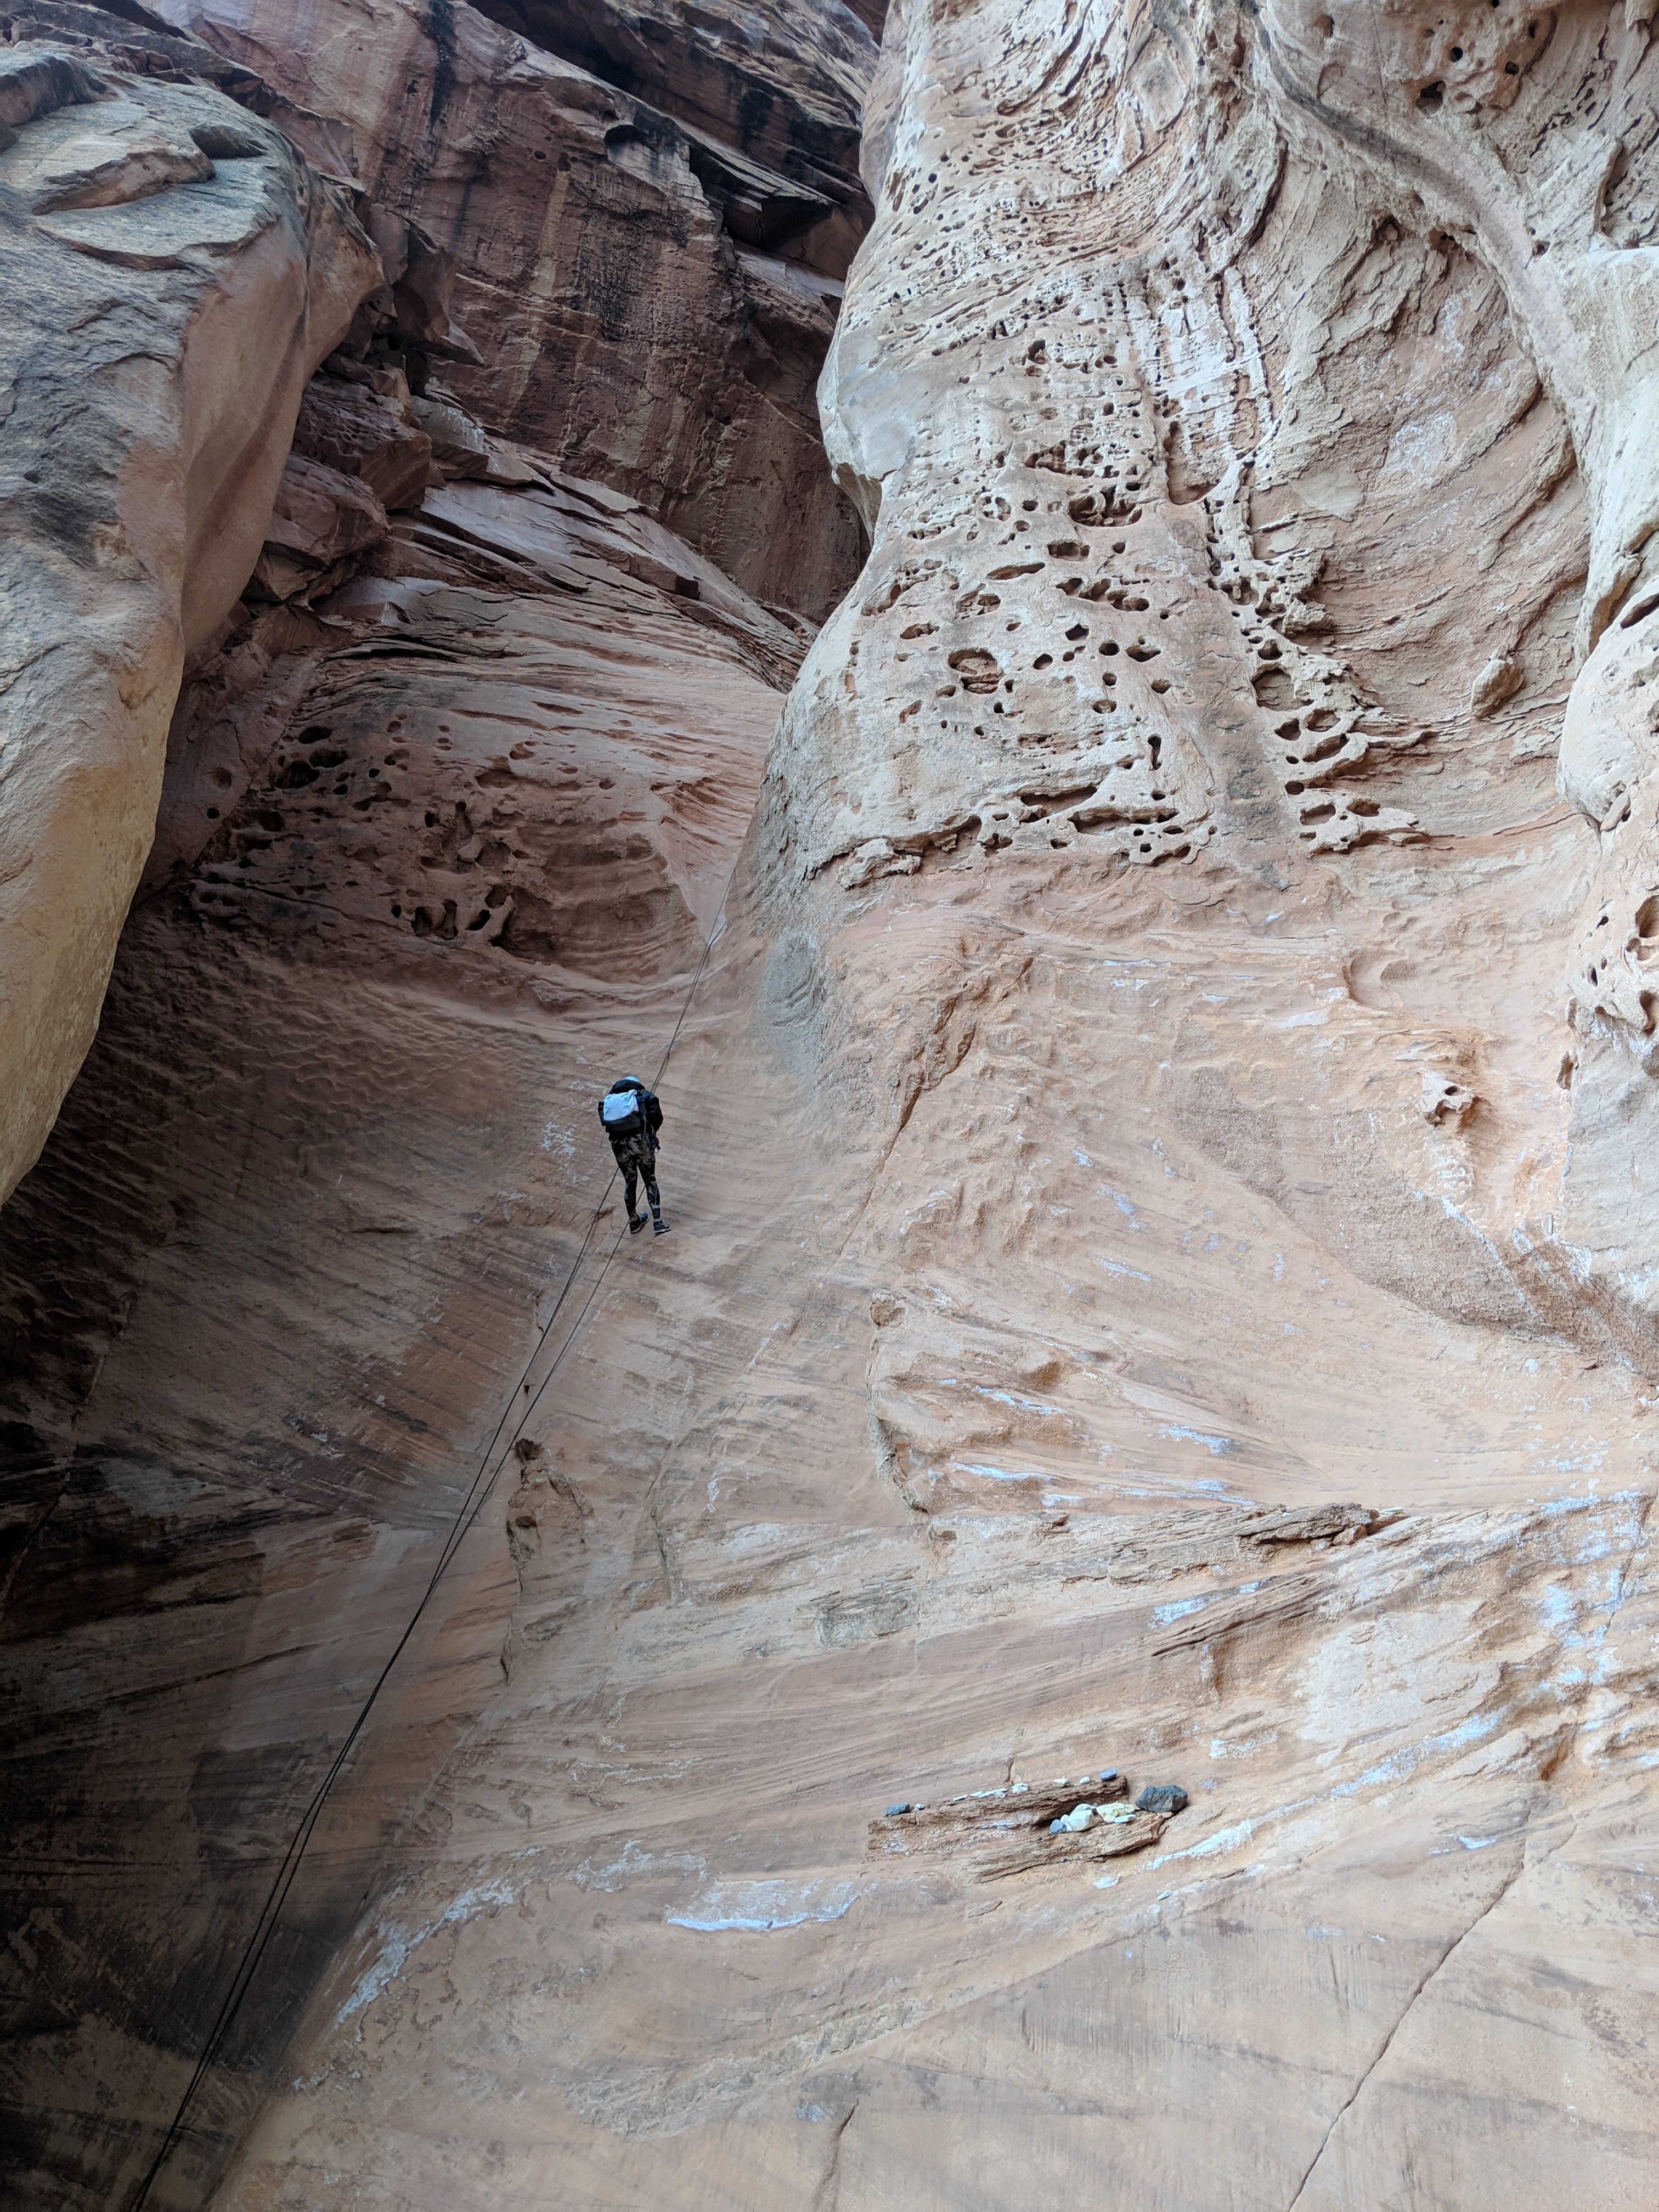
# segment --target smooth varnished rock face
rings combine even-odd
[[[677,539],[665,486],[731,387],[617,317],[500,394],[533,314],[574,331],[575,286],[537,294],[513,197],[533,112],[588,117],[554,230],[601,159],[642,194],[686,154],[685,246],[798,213],[854,34],[838,9],[810,55],[796,11],[612,7],[514,15],[541,52],[458,9],[453,53],[412,15],[280,43],[270,15],[214,31],[400,180],[395,209],[462,249],[453,301],[483,368],[435,352],[423,396],[380,353],[337,356],[307,400],[248,599],[201,660],[173,726],[160,831],[95,1054],[8,1219],[15,1538],[7,1619],[26,1844],[10,2106],[37,2199],[90,2208],[130,2191],[161,2140],[311,1793],[413,1623],[154,2201],[244,2212],[811,2205],[958,2212],[1082,2200],[1189,2212],[1649,2203],[1654,2164],[1655,1404],[1647,955],[1652,945],[1647,262],[1655,69],[1644,9],[914,0],[890,11],[862,149],[877,222],[852,270],[821,392],[828,450],[872,544],[766,739],[805,636],[762,604],[796,539],[765,501],[731,582],[732,509]],[[668,1237],[628,1237],[593,1109],[623,1072],[659,1084]],[[637,466],[600,425],[670,390],[684,406]],[[465,169],[514,277],[490,289],[486,234],[434,211]],[[510,155],[487,177],[467,132],[492,101]],[[677,139],[641,116],[681,70]],[[772,257],[811,276],[809,227]]]
[[[4,321],[0,369],[0,586],[5,599],[4,673],[0,693],[0,1192],[9,1192],[35,1158],[93,1034],[118,934],[149,844],[181,663],[234,605],[258,548],[306,378],[380,276],[375,254],[344,200],[311,173],[278,132],[205,85],[156,82],[81,41],[58,50],[36,23],[0,52],[0,257],[3,258]]]

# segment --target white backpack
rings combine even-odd
[[[601,1102],[600,1109],[601,1118],[608,1128],[641,1119],[641,1095],[631,1089],[606,1094]]]

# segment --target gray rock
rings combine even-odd
[[[1137,1810],[1169,1815],[1179,1812],[1188,1802],[1187,1793],[1178,1784],[1148,1785],[1143,1790],[1135,1802]]]

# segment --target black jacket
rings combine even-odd
[[[655,1150],[657,1131],[660,1128],[663,1118],[662,1108],[655,1094],[636,1081],[624,1079],[613,1085],[608,1097],[614,1098],[630,1092],[634,1101],[634,1111],[623,1121],[606,1121],[604,1100],[596,1108],[604,1129],[614,1149],[644,1133],[648,1133]]]

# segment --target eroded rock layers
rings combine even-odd
[[[367,9],[339,0],[166,0],[161,12],[252,70],[292,102],[345,126],[337,155],[384,206],[416,220],[453,261],[456,319],[481,341],[479,359],[446,371],[462,400],[497,429],[529,441],[574,471],[632,493],[752,593],[821,620],[848,586],[861,554],[858,520],[825,474],[814,393],[848,263],[870,216],[856,170],[859,103],[875,53],[867,29],[836,0],[801,0],[770,28],[754,9],[473,9],[378,0]]]
[[[113,17],[53,0],[27,0],[3,18],[10,43],[4,113],[12,315],[7,331],[11,580],[5,933],[8,1030],[0,1190],[30,1165],[91,1036],[117,933],[153,830],[164,743],[184,656],[206,641],[243,588],[307,376],[337,343],[359,361],[378,331],[419,398],[436,362],[478,416],[628,493],[766,599],[819,619],[845,588],[859,561],[859,523],[824,471],[813,394],[849,258],[870,213],[856,173],[857,108],[874,50],[865,24],[838,6],[803,11],[781,45],[736,18],[732,38],[691,31],[653,70],[605,46],[611,83],[501,30],[479,14],[388,6],[371,24],[349,10],[164,11]],[[380,504],[418,503],[419,469],[408,483],[376,483],[349,520],[302,428],[279,505],[291,538],[326,514],[344,557],[374,542]],[[685,125],[617,88],[641,76],[657,92],[683,82]],[[64,746],[40,740],[58,716],[77,733]]]
[[[27,1526],[8,1619],[39,1870],[23,1937],[38,2002],[12,2069],[41,2202],[93,2203],[143,2168],[316,1774],[383,1665],[482,1465],[500,1469],[344,1777],[160,2201],[237,2207],[1002,2206],[1076,2196],[1180,2209],[1649,2201],[1655,1659],[1653,1253],[1647,1210],[1652,920],[1650,271],[1659,62],[1645,7],[909,0],[888,19],[862,149],[876,224],[852,270],[822,391],[827,447],[872,539],[864,573],[815,640],[760,772],[799,630],[753,601],[720,519],[665,537],[673,439],[577,466],[580,392],[501,400],[489,347],[415,394],[397,304],[383,299],[312,390],[246,610],[216,640],[173,732],[163,829],[97,1047],[41,1167],[13,1201]],[[581,80],[626,132],[603,158],[643,179],[672,82],[685,149],[725,131],[722,234],[752,255],[740,161],[835,200],[847,155],[830,128],[850,16],[805,52],[794,13],[545,5],[470,83]],[[594,1095],[669,1038],[665,1245],[599,1223]],[[285,99],[349,118],[415,181],[387,204],[454,255],[460,325],[488,329],[482,252],[439,208],[382,94],[325,98],[321,40]],[[410,100],[434,118],[466,74],[408,19]],[[747,49],[759,87],[732,131],[727,62]],[[250,18],[191,23],[243,67]],[[700,964],[755,791],[725,927]]]
[[[24,1931],[12,1992],[27,2025],[9,2069],[14,2141],[40,2202],[104,2203],[137,2186],[298,1816],[432,1565],[483,1443],[581,1237],[592,1164],[559,1101],[586,1102],[591,1057],[662,1035],[714,920],[793,655],[793,636],[617,495],[550,473],[514,486],[459,480],[385,541],[380,574],[331,593],[321,616],[283,604],[258,612],[198,678],[182,708],[151,888],[130,921],[96,1046],[41,1164],[8,1210],[12,1566],[7,1604],[14,1897]],[[204,2104],[159,2201],[197,2201],[240,2121],[238,2093]],[[321,1915],[298,1899],[270,1966],[297,1994],[335,1947],[333,1882]],[[237,2064],[266,2064],[283,2040],[266,1996],[242,2023]]]
[[[206,640],[235,600],[260,542],[305,380],[341,335],[377,272],[373,248],[343,198],[313,175],[279,132],[205,84],[155,81],[117,52],[105,67],[41,35],[0,48],[0,173],[6,306],[0,388],[0,584],[7,615],[0,710],[0,1194],[8,1194],[36,1157],[94,1029],[119,929],[149,848],[184,655]]]
[[[69,986],[7,956],[11,1004],[64,1031],[56,1060],[36,1038],[9,1061],[36,1149],[89,1034],[133,880],[144,871],[91,1060],[5,1221],[5,1639],[9,1674],[7,2178],[33,2203],[124,2203],[139,2188],[296,1822],[418,1590],[592,1210],[591,1159],[556,1102],[611,1046],[653,1066],[715,918],[806,623],[763,609],[614,481],[594,482],[484,426],[451,387],[483,358],[454,312],[469,276],[417,218],[414,187],[356,178],[349,83],[325,116],[178,27],[43,1],[8,18],[10,82],[33,99],[0,164],[18,177],[15,313],[39,313],[6,364],[20,395],[3,430],[18,516],[52,525],[39,590],[9,605],[23,671],[64,669],[6,793],[5,832],[25,857],[17,924],[77,962],[73,1036]],[[629,261],[619,245],[662,193],[630,184],[609,233],[611,371],[633,327],[683,314],[659,359],[682,437],[705,454],[739,372],[686,351],[701,288],[741,274],[718,208]],[[289,1995],[250,2007],[230,2063],[245,2087],[209,2089],[151,2201],[200,2202],[362,1884],[295,1900],[268,1960]],[[787,436],[756,458],[779,507],[820,504],[807,596],[851,565],[821,447],[778,407]],[[612,91],[465,16],[459,31],[597,113]],[[797,405],[807,404],[839,283],[811,269],[793,331]],[[801,578],[780,530],[766,586],[787,602]],[[534,217],[556,261],[572,246],[552,201]],[[574,257],[546,298],[566,310]],[[480,1161],[500,1200],[475,1203]]]

